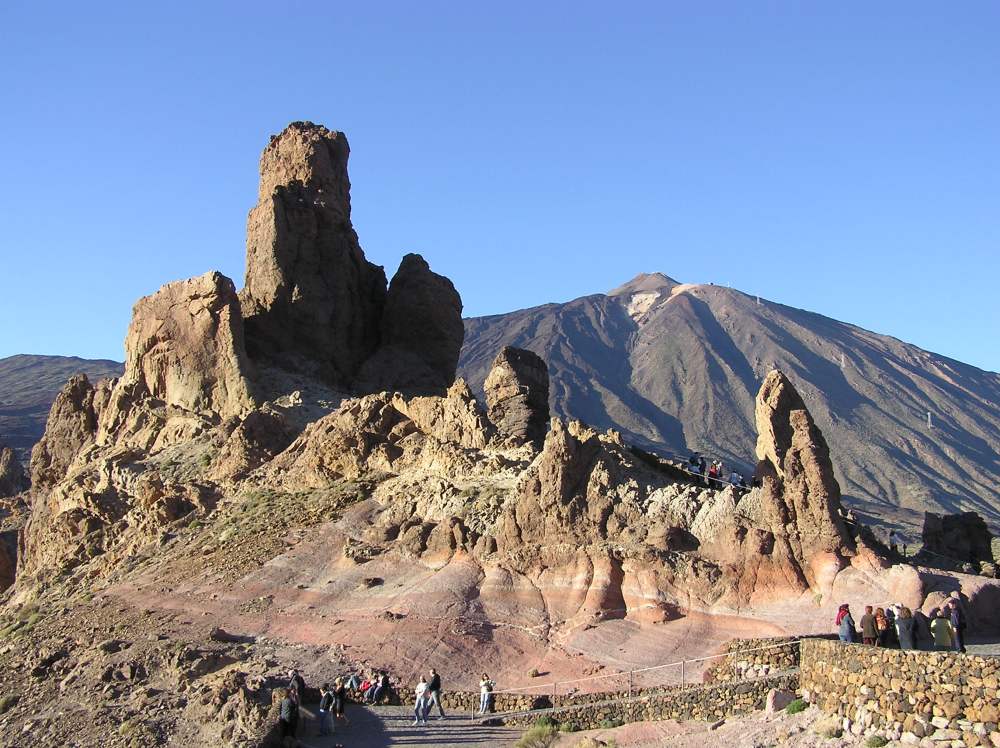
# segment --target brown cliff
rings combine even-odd
[[[536,354],[528,350],[505,346],[496,357],[484,384],[484,391],[489,419],[500,432],[517,443],[530,443],[540,448],[545,439],[549,423],[549,378],[546,363]]]

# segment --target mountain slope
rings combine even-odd
[[[34,355],[16,355],[0,359],[0,439],[16,450],[24,460],[42,434],[50,407],[57,393],[71,376],[77,373],[85,373],[92,382],[105,378],[121,376],[123,369],[122,363],[108,360],[91,360],[74,357]]]
[[[691,448],[750,470],[754,460],[753,398],[764,375],[775,366],[790,375],[833,447],[837,472],[848,501],[904,525],[919,526],[922,511],[978,510],[994,525],[1000,525],[1000,376],[851,325],[718,286],[681,284],[661,274],[642,275],[611,292],[504,314],[467,320],[460,372],[479,391],[493,355],[503,344],[531,349],[547,360],[552,378],[551,401],[555,414],[582,419],[601,428],[618,428],[636,442],[662,453],[686,454]]]

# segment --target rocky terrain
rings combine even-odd
[[[169,284],[136,303],[125,343],[126,361],[122,376],[98,382],[76,374],[60,390],[30,461],[31,486],[0,506],[8,573],[0,623],[0,743],[78,746],[266,745],[274,719],[274,693],[288,667],[300,667],[311,684],[360,666],[386,668],[405,684],[432,665],[444,671],[450,688],[473,688],[484,669],[508,686],[530,682],[533,671],[564,679],[708,654],[732,637],[829,631],[838,603],[898,602],[928,607],[957,591],[976,630],[993,631],[997,583],[980,576],[944,573],[896,563],[862,526],[845,524],[829,446],[793,376],[773,369],[751,396],[758,488],[712,490],[615,431],[549,415],[549,361],[522,349],[497,346],[484,377],[484,406],[455,374],[463,341],[459,293],[418,255],[406,255],[391,282],[365,258],[351,224],[346,136],[310,123],[292,123],[263,150],[259,199],[249,216],[244,289],[217,272]]]
[[[753,469],[754,420],[753,399],[768,371],[777,368],[789,374],[834,450],[833,462],[848,505],[906,530],[914,540],[918,538],[924,512],[977,511],[996,529],[1000,521],[1000,376],[920,349],[893,338],[721,286],[684,284],[655,272],[643,275],[607,293],[466,321],[466,339],[458,371],[479,395],[496,351],[507,345],[532,350],[547,362],[552,377],[551,408],[562,419],[580,419],[600,429],[616,428],[629,440],[650,450],[687,456],[690,449],[721,459],[747,473]]]

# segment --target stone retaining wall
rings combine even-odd
[[[706,669],[703,677],[704,683],[712,683],[747,679],[767,675],[774,672],[781,672],[797,667],[799,663],[799,650],[796,637],[775,637],[756,639],[733,639],[725,647],[726,656]]]
[[[1000,746],[1000,683],[1000,659],[945,652],[909,651],[814,639],[801,642],[800,683],[804,694],[823,711],[843,717],[846,729],[857,735],[875,727],[910,744],[941,745],[942,741],[961,740],[967,746]]]
[[[764,708],[769,691],[774,688],[793,691],[798,688],[797,674],[792,673],[749,681],[687,687],[674,687],[627,698],[627,694],[588,694],[577,697],[556,698],[558,708],[550,715],[555,721],[574,725],[578,729],[595,729],[613,723],[670,719],[715,721],[729,716],[750,713]],[[531,724],[539,717],[535,715],[497,719],[505,724],[521,726]]]

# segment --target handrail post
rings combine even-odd
[[[686,661],[682,658],[681,665],[681,685],[684,686],[686,681]]]

